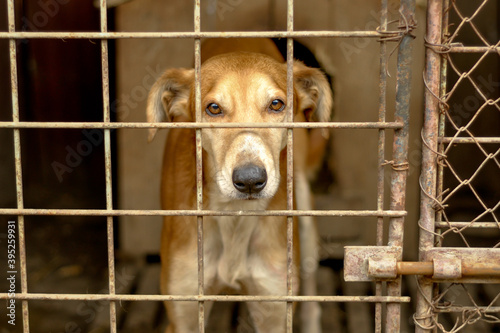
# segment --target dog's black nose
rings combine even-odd
[[[243,193],[250,194],[254,194],[260,192],[265,186],[267,182],[267,174],[265,169],[261,167],[257,166],[253,164],[250,164],[234,169],[232,177],[234,187],[239,191]]]

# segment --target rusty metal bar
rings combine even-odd
[[[293,70],[294,58],[293,38],[289,37],[287,40],[287,55],[286,59],[287,67],[287,106],[286,123],[293,123],[294,97],[294,79]],[[291,211],[294,209],[293,204],[293,162],[294,158],[293,153],[293,129],[288,127],[287,132],[287,210]],[[287,216],[287,295],[292,297],[293,293],[293,247],[294,227],[293,229],[294,220],[292,216]],[[287,0],[287,32],[290,33],[294,31],[294,0]],[[293,302],[286,302],[286,332],[293,333]]]
[[[194,42],[195,74],[195,122],[198,124],[202,122],[201,89],[201,42],[200,38],[196,38]],[[202,137],[202,128],[196,128],[196,185],[197,197],[196,204],[198,213],[203,209],[203,186]],[[205,292],[204,279],[204,242],[203,231],[204,219],[203,215],[197,215],[197,231],[198,237],[197,242],[198,250],[197,254],[198,274],[198,292],[199,296],[203,296]],[[200,0],[194,0],[194,29],[195,33],[200,33],[201,29],[201,5]],[[198,332],[202,333],[205,332],[205,305],[204,301],[198,301]]]
[[[445,52],[454,53],[487,53],[485,52],[491,53],[495,53],[500,54],[500,47],[496,46],[484,46],[480,47],[480,46],[476,47],[470,46],[457,46],[451,45],[447,51]]]
[[[397,265],[397,271],[396,269],[398,275],[427,275],[432,276],[435,270],[433,262],[398,262]],[[462,268],[461,272],[462,276],[466,276],[471,277],[479,276],[500,277],[500,265],[494,265],[490,263],[485,264],[483,263],[476,263],[472,265],[462,264],[461,268]]]
[[[52,215],[67,216],[295,216],[315,216],[348,217],[402,217],[407,215],[407,211],[395,211],[387,210],[383,211],[371,210],[302,210],[298,211],[282,210],[250,211],[227,211],[205,210],[121,210],[115,209],[111,211],[98,209],[37,209],[22,208],[18,209],[0,209],[0,215],[40,216],[48,216]]]
[[[397,262],[396,271],[398,275],[432,275],[434,271],[433,262]]]
[[[17,64],[17,58],[16,41],[10,38],[9,43],[10,69],[11,85],[12,111],[12,117],[13,121],[19,121],[19,100],[18,87]],[[17,204],[18,209],[24,209],[23,183],[21,149],[20,129],[14,129],[14,153],[16,176],[16,182]],[[24,215],[19,215],[17,228],[19,244],[19,259],[21,274],[21,293],[28,293],[27,280],[26,253],[25,226]],[[14,0],[7,1],[8,19],[8,26],[9,32],[15,32],[15,9]],[[27,301],[23,299],[22,304],[23,332],[29,333],[29,310]]]
[[[429,45],[429,47],[432,47],[436,52],[445,54],[446,53],[484,53],[482,54],[489,53],[500,53],[500,48],[498,45],[482,46],[465,46],[461,43],[452,43],[443,45],[439,44],[433,45]],[[444,6],[447,8],[449,6]]]
[[[391,267],[391,262],[387,261],[386,263],[382,261],[379,266],[384,269],[379,271],[373,270],[375,274],[371,275],[374,278],[386,278],[389,276],[379,276],[378,273],[383,274],[387,271],[393,271],[393,274],[397,276],[402,275],[422,275],[433,276],[438,271],[442,271],[443,268],[435,265],[440,265],[440,262],[436,263],[436,261],[420,262],[396,262],[395,267]],[[491,263],[478,263],[470,264],[465,262],[460,265],[460,277],[476,277],[481,276],[496,277],[500,277],[500,264],[495,265]],[[446,263],[446,260],[441,260],[441,262]],[[434,277],[432,278],[436,279],[438,278]]]
[[[434,261],[434,274],[433,279],[439,280],[444,278],[463,283],[500,283],[500,249],[496,248],[440,247],[434,247],[429,249],[424,253],[427,261]],[[455,276],[447,272],[452,272],[456,272]]]
[[[386,122],[387,94],[387,76],[388,70],[387,47],[387,41],[380,38],[380,57],[379,62],[380,66],[379,73],[379,109],[378,122]],[[378,133],[378,172],[377,195],[377,210],[384,210],[385,179],[385,170],[384,166],[385,160],[385,131],[380,129]],[[387,32],[388,18],[388,0],[381,0],[380,32],[384,33]],[[375,303],[375,333],[382,333],[382,303]],[[378,217],[376,231],[376,246],[383,246],[384,228],[384,217]],[[383,291],[383,286],[381,281],[375,281],[375,292],[376,296],[381,296]]]
[[[439,306],[439,305],[435,307],[434,311],[437,313],[452,313],[454,312],[463,313],[466,311],[486,313],[500,313],[500,307],[490,306]]]
[[[344,279],[351,282],[371,281],[390,281],[397,280],[402,275],[424,275],[435,281],[450,281],[464,283],[481,283],[500,282],[500,249],[470,248],[454,248],[450,247],[430,249],[426,255],[429,260],[421,262],[405,262],[398,259],[402,253],[402,247],[380,246],[345,246]]]
[[[469,228],[493,228],[500,229],[500,222],[460,222],[454,221],[452,222],[436,222],[435,224],[436,228],[460,228],[460,229],[464,228],[468,229]]]
[[[203,302],[207,301],[226,302],[340,302],[344,303],[351,302],[375,302],[390,303],[397,302],[406,303],[410,302],[410,297],[405,296],[401,297],[381,296],[290,296],[274,295],[270,296],[266,295],[255,296],[245,295],[143,295],[121,294],[109,295],[111,294],[66,294],[44,293],[22,293],[15,294],[15,299],[24,300],[43,300],[66,301],[76,301],[80,300],[91,301],[115,301],[119,302],[128,301],[190,301]],[[9,299],[8,293],[0,293],[0,299]]]
[[[273,124],[267,123],[220,123],[216,124],[212,123],[181,122],[173,123],[156,123],[112,122],[108,123],[104,122],[36,122],[14,121],[12,122],[0,122],[0,128],[15,129],[31,129],[35,128],[58,129],[115,129],[126,128],[130,129],[169,128],[187,128],[191,129],[216,128],[324,128],[347,129],[397,129],[402,128],[403,124],[398,122],[324,122],[320,123],[308,122],[286,123],[277,123]]]
[[[419,252],[419,261],[427,261],[425,251],[433,247],[434,241],[435,220],[434,201],[436,193],[437,169],[437,146],[439,111],[440,82],[441,70],[441,55],[429,46],[426,50],[426,62],[424,75],[425,87],[425,111],[423,129],[424,144],[422,146],[422,160],[420,181],[421,188]],[[417,295],[417,305],[415,317],[416,324],[416,333],[427,333],[432,331],[432,312],[428,300],[432,299],[433,285],[429,279],[422,276],[417,279],[420,291]],[[442,40],[441,33],[442,29],[443,7],[442,0],[428,0],[427,17],[426,40],[429,45],[440,45]]]
[[[465,137],[439,137],[438,140],[439,143],[452,144],[468,144],[472,143],[487,144],[500,144],[500,137],[469,137],[471,138]]]
[[[103,115],[104,123],[111,123],[110,110],[109,81],[109,64],[108,41],[103,39],[101,42],[101,58],[103,109]],[[104,129],[105,166],[106,200],[106,208],[108,212],[113,210],[112,193],[112,179],[111,150],[111,142],[110,129]],[[107,215],[107,239],[108,261],[109,294],[114,295],[116,291],[115,286],[115,267],[114,244],[114,235],[113,216]],[[106,0],[100,0],[100,28],[102,33],[107,33],[107,4]],[[110,301],[110,332],[117,333],[117,325],[116,302]]]
[[[0,39],[137,39],[164,39],[173,38],[177,39],[184,38],[200,39],[207,38],[298,38],[313,37],[326,38],[330,37],[345,38],[357,38],[361,37],[370,38],[378,38],[382,37],[387,38],[400,36],[401,31],[395,31],[382,34],[377,31],[274,31],[251,31],[217,32],[202,31],[186,32],[16,32],[0,32]]]
[[[439,109],[438,142],[438,155],[445,156],[445,144],[439,141],[440,138],[445,136],[445,124],[446,114],[443,105],[439,104]],[[447,74],[447,62],[448,57],[441,57],[440,87],[439,96],[446,96],[447,84],[446,80]],[[438,163],[437,170],[437,176],[436,193],[443,193],[444,181],[444,167],[443,163]],[[443,13],[442,22],[443,30],[441,34],[443,36],[448,36],[448,23],[447,25],[450,10],[444,9]],[[443,217],[442,211],[440,209],[436,214],[434,223],[438,223],[442,221]],[[437,236],[434,246],[442,246],[442,237]],[[450,8],[449,0],[443,0],[443,8]],[[439,289],[438,285],[434,285],[433,290],[435,296],[439,293]],[[443,230],[437,229],[436,231],[436,235],[440,235]]]
[[[365,281],[390,281],[398,279],[402,275],[428,275],[432,280],[443,281],[450,281],[466,283],[500,282],[500,249],[472,248],[455,248],[451,247],[430,249],[426,255],[429,260],[420,262],[407,262],[399,260],[402,253],[402,247],[386,246],[345,246],[344,280],[356,282]]]
[[[412,45],[413,37],[410,32],[415,23],[415,0],[401,0],[400,7],[400,25],[405,31],[401,39],[399,46],[397,62],[397,74],[395,120],[404,124],[403,128],[396,130],[394,134],[393,153],[393,159],[391,179],[391,202],[390,206],[392,210],[405,210],[406,186],[406,181],[408,173],[408,165],[409,118],[411,83],[411,67]],[[389,231],[388,246],[402,247],[403,243],[404,227],[404,217],[390,218],[389,225]],[[391,333],[396,333],[400,331],[400,321],[401,309],[400,304],[394,303],[387,304],[386,323],[386,332]],[[401,296],[401,277],[395,280],[387,283],[387,294],[390,296]],[[402,254],[399,254],[397,260],[402,260]]]
[[[473,265],[462,265],[462,275],[465,276],[481,276],[496,277],[500,277],[500,265],[493,265],[489,263],[487,264],[480,263],[476,263]]]

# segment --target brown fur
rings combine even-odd
[[[203,209],[232,210],[286,210],[286,129],[267,128],[221,129],[202,129],[203,147]],[[234,293],[257,295],[285,295],[287,258],[286,217],[209,217],[204,217],[205,294]],[[225,40],[214,40],[205,44],[201,55],[208,56],[201,69],[202,122],[283,122],[286,112],[271,112],[266,109],[274,99],[286,100],[286,67],[277,49],[266,40],[233,41],[240,50],[249,51],[254,49],[269,55],[244,52],[224,53],[230,44]],[[197,217],[176,216],[164,218],[161,253],[162,263],[161,290],[163,294],[197,294]],[[195,131],[191,129],[170,129],[165,147],[162,180],[162,208],[167,210],[196,209],[196,192]],[[195,121],[194,72],[189,69],[169,69],[155,83],[148,99],[148,121]],[[296,63],[294,67],[294,121],[306,121],[306,114],[313,114],[317,120],[328,120],[331,106],[331,93],[324,77],[318,70]],[[263,191],[255,194],[240,193],[231,185],[231,172],[249,162],[267,169],[268,181]],[[170,322],[167,332],[172,333],[197,331],[197,305],[184,302],[165,302]],[[267,318],[253,322],[259,332],[284,332],[285,303],[267,303],[275,310],[265,311],[262,304],[251,301],[248,305],[252,318],[264,311]],[[294,129],[295,175],[305,173],[307,165],[308,135],[306,130]],[[298,223],[294,221],[293,276],[295,294],[298,290],[300,257]],[[204,112],[206,106],[216,102],[223,109],[223,116],[215,117]],[[302,207],[310,207],[310,202],[301,203]],[[207,302],[207,313],[212,306]],[[308,186],[301,184],[305,192]],[[150,140],[155,135],[152,130]]]

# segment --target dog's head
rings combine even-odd
[[[201,92],[202,122],[219,123],[283,123],[286,118],[287,102],[286,65],[264,55],[253,53],[229,53],[211,58],[204,63],[201,70]],[[210,173],[223,197],[229,200],[240,199],[263,199],[273,197],[277,190],[281,179],[279,168],[280,155],[287,142],[286,128],[215,128],[202,130],[203,147],[208,157],[206,172]],[[165,72],[153,86],[148,97],[147,114],[149,122],[174,121],[195,121],[194,69],[170,69]],[[324,75],[317,69],[307,67],[298,61],[294,65],[294,121],[312,120],[327,121],[330,117],[332,98],[330,87]],[[150,140],[154,137],[157,129],[151,129]]]

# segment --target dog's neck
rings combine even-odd
[[[235,292],[241,292],[240,280],[248,276],[248,259],[251,253],[251,241],[258,224],[258,216],[222,216],[214,219],[218,229],[219,237],[217,237],[219,244],[214,248],[220,248],[220,252],[217,261],[217,274],[221,282]],[[207,209],[217,211],[250,211],[265,210],[269,204],[269,199],[255,200],[232,200],[227,198],[222,195],[215,182],[205,183],[205,189],[210,195],[204,197],[207,199],[206,206]]]

